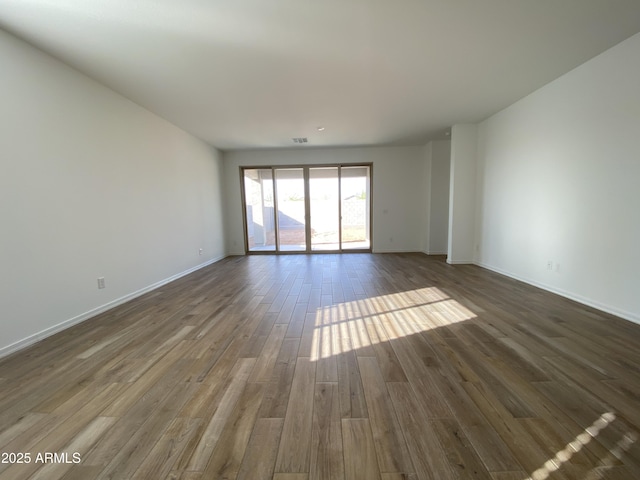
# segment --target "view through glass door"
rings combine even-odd
[[[340,250],[340,184],[338,176],[339,167],[314,167],[309,169],[309,194],[311,238],[311,249],[315,251],[333,251]]]
[[[370,246],[370,166],[345,166],[340,169],[341,175],[341,190],[342,246],[342,250],[368,249]]]
[[[302,168],[275,169],[277,207],[276,212],[278,247],[279,251],[307,251],[306,221],[306,203],[304,171]]]
[[[244,203],[244,211],[246,223],[246,237],[248,241],[246,246],[249,251],[276,251],[274,186],[273,181],[273,173],[271,169],[245,169],[243,177]]]
[[[248,253],[273,252],[316,252],[371,251],[371,165],[323,165],[317,166],[250,168],[242,168],[245,235],[246,249]]]

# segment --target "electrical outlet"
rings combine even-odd
[[[97,280],[98,285],[98,289],[103,289],[106,287],[105,282],[105,278],[103,277],[99,277]]]
[[[547,263],[547,269],[549,270],[553,270],[553,262],[554,261],[550,260]]]
[[[203,255],[203,250],[201,247],[199,250],[199,255]]]

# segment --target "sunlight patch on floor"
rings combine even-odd
[[[561,450],[557,452],[554,458],[550,459],[541,467],[537,470],[533,472],[527,480],[544,480],[549,478],[552,472],[560,469],[564,463],[568,462],[574,454],[578,452],[600,434],[603,429],[616,420],[616,415],[612,412],[605,412],[591,425],[578,435]],[[609,451],[608,456],[620,460],[624,451],[628,450],[631,446],[638,439],[638,435],[634,432],[628,432],[617,442],[615,447]],[[602,471],[607,469],[612,463],[613,458],[601,459],[602,466],[597,473],[595,469],[590,471],[590,475],[585,479],[592,479],[601,478]]]
[[[319,308],[316,313],[310,358],[315,361],[348,352],[362,349],[376,344],[393,340],[431,330],[436,328],[450,326],[476,317],[475,313],[434,286],[419,289],[365,298],[331,305]]]

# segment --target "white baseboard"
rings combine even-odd
[[[426,255],[446,255],[449,253],[446,251],[435,251],[421,250],[420,253],[422,253]]]
[[[226,255],[222,255],[184,271],[114,300],[50,327],[4,347],[0,347],[0,358],[4,357],[27,347],[39,341],[93,317],[151,291],[200,269],[226,258]]]
[[[397,253],[415,253],[420,251],[413,249],[375,249],[371,252],[376,254]],[[425,252],[420,252],[423,253]]]
[[[640,315],[632,313],[592,299],[584,297],[573,292],[566,291],[528,278],[517,275],[505,270],[480,262],[473,262],[477,265],[481,267],[537,287],[580,303],[597,309],[635,323],[640,324]]]

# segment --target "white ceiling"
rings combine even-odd
[[[309,137],[308,146],[419,144],[441,136],[451,124],[480,121],[640,30],[640,0],[83,0],[0,0],[0,27],[30,42],[155,113],[221,149],[257,148],[293,146],[292,137]]]

